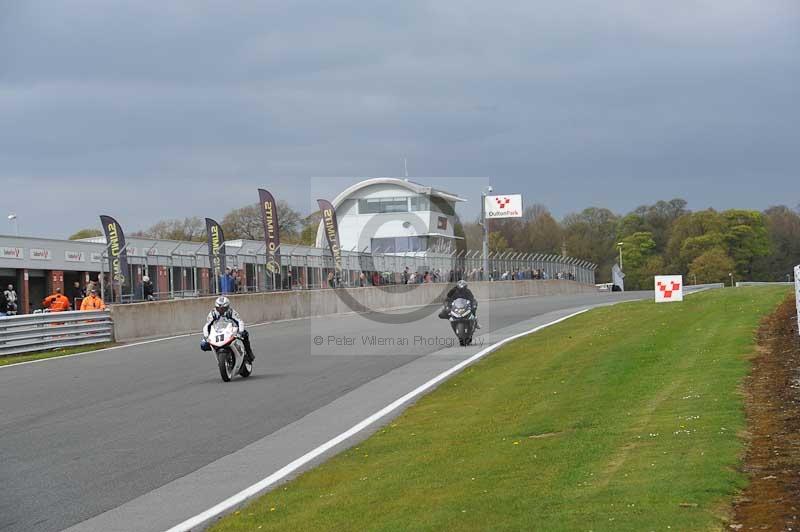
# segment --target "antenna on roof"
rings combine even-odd
[[[408,178],[407,159],[407,158],[404,157],[404,165],[405,179],[407,182]]]

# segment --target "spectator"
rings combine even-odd
[[[5,294],[5,292],[1,293],[0,294],[0,317],[2,317],[6,316],[7,312],[7,302]]]
[[[373,286],[379,286],[381,283],[381,278],[378,272],[377,271],[372,273],[372,282]]]
[[[154,301],[154,287],[152,282],[148,276],[143,276],[142,280],[143,282],[143,296],[144,300],[149,301]]]
[[[222,275],[220,281],[220,289],[221,293],[226,294],[231,293],[234,289],[234,280],[230,268],[226,268],[225,274]]]
[[[411,272],[409,279],[408,284],[415,284],[417,281],[417,273],[415,272]]]
[[[233,281],[234,293],[238,293],[243,291],[242,275],[240,269],[237,268],[233,270]],[[287,282],[287,289],[290,288],[290,283]]]
[[[294,289],[293,288],[293,278],[292,267],[290,266],[288,267],[287,268],[287,288],[290,290]]]
[[[12,284],[9,284],[3,294],[6,306],[6,311],[5,311],[7,315],[16,315],[18,311],[18,302],[17,295]]]
[[[86,311],[105,310],[106,307],[102,299],[97,295],[97,289],[92,289],[87,297],[83,299],[80,310],[82,311]]]
[[[406,266],[402,274],[402,280],[403,284],[408,284],[411,276],[408,265]]]
[[[85,291],[86,294],[88,294],[93,290],[97,290],[98,286],[97,282],[90,280],[87,284]]]
[[[359,275],[359,286],[362,287],[366,287],[367,283],[367,279],[366,275],[364,271],[361,271]]]
[[[327,280],[328,288],[334,288],[334,272],[330,271],[327,276]]]
[[[86,295],[80,285],[80,281],[75,281],[70,291],[69,297],[71,298],[74,305],[75,300],[83,298]]]
[[[56,288],[54,293],[44,299],[41,305],[52,312],[60,312],[70,310],[70,303],[68,298],[61,293],[61,288]]]

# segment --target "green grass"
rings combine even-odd
[[[94,351],[114,346],[112,341],[84,346],[80,346],[66,349],[60,349],[22,354],[16,355],[0,356],[0,366],[12,365],[23,362],[58,357],[85,352]]]
[[[632,303],[597,309],[514,342],[450,380],[358,446],[344,452],[217,523],[214,532],[266,530],[500,530],[589,531],[706,530],[721,529],[733,496],[746,482],[738,468],[743,450],[744,411],[739,386],[748,370],[758,321],[788,294],[787,288],[758,287],[709,291],[689,297],[681,304]]]

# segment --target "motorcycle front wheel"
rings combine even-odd
[[[456,334],[459,339],[460,346],[466,346],[466,325],[463,321],[456,324]]]
[[[227,349],[223,349],[217,352],[218,365],[221,377],[224,382],[229,382],[233,376],[233,369],[235,363],[233,353]]]
[[[242,364],[240,369],[239,374],[242,377],[247,377],[251,375],[252,371],[252,362],[248,362],[246,359]]]

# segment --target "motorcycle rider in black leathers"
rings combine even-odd
[[[229,298],[222,296],[216,299],[215,304],[215,308],[211,310],[207,317],[207,322],[203,329],[203,339],[201,342],[201,350],[208,351],[212,350],[206,339],[210,334],[211,328],[215,322],[223,317],[232,321],[238,328],[240,337],[244,345],[246,357],[248,362],[253,363],[254,357],[249,338],[249,333],[245,328],[245,324],[237,312],[231,308]]]
[[[462,279],[457,282],[456,286],[449,291],[446,297],[445,309],[449,309],[454,300],[461,298],[469,300],[471,304],[473,313],[476,319],[476,330],[481,328],[477,319],[477,312],[478,302],[474,295],[468,287],[467,282]]]

